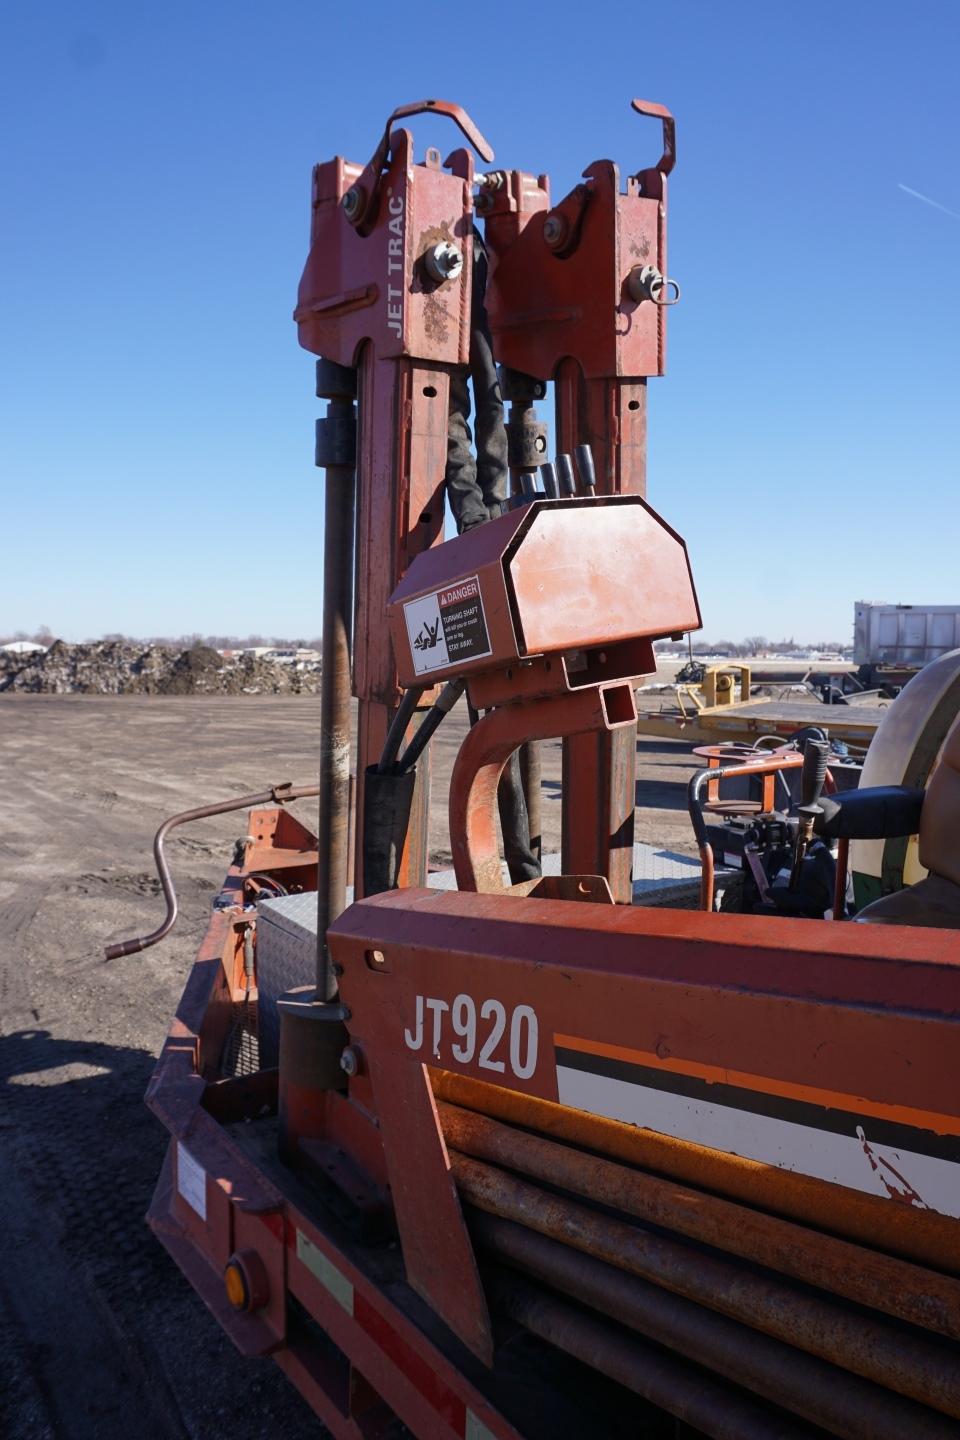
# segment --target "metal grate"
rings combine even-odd
[[[260,1049],[256,1005],[246,998],[233,1005],[233,1022],[226,1038],[221,1055],[220,1070],[225,1077],[236,1077],[254,1074],[260,1069]]]

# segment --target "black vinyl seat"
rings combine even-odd
[[[925,791],[894,786],[852,791],[822,800],[823,813],[816,822],[817,833],[826,840],[881,839],[919,834],[919,861],[929,872],[926,878],[913,885],[880,897],[863,908],[854,918],[859,923],[908,925],[960,930],[960,716],[949,731]]]

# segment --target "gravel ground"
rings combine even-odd
[[[5,1232],[4,1264],[0,1269],[0,1435],[15,1440],[250,1440],[271,1435],[321,1437],[325,1430],[269,1361],[242,1361],[142,1221],[162,1162],[166,1136],[141,1102],[153,1063],[172,1015],[243,817],[230,815],[189,827],[169,847],[182,907],[178,928],[167,942],[143,954],[107,964],[102,945],[153,927],[163,911],[150,854],[150,837],[163,817],[198,803],[314,776],[319,706],[316,698],[108,698],[25,696],[0,700],[0,808],[0,1194]],[[682,785],[694,766],[682,744],[639,743],[638,838],[692,853]],[[552,744],[544,753],[544,837],[546,849],[558,844],[560,748]],[[443,795],[463,723],[454,715],[435,740],[435,793]],[[448,854],[444,803],[434,806],[430,841],[438,861]],[[301,802],[295,811],[309,824],[315,802]]]

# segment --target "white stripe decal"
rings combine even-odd
[[[468,1408],[466,1413],[465,1432],[465,1440],[495,1440],[494,1433]]]
[[[339,1303],[349,1315],[353,1316],[354,1300],[354,1287],[349,1280],[303,1232],[296,1230],[296,1250],[297,1256]]]
[[[559,1103],[687,1141],[887,1198],[908,1197],[912,1203],[960,1219],[960,1165],[908,1150],[897,1150],[871,1142],[867,1116],[850,1136],[647,1087],[628,1081],[557,1065]]]

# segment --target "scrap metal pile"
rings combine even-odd
[[[320,687],[320,667],[304,670],[252,655],[241,655],[226,659],[206,644],[180,648],[124,641],[106,641],[72,645],[57,639],[47,650],[31,654],[16,654],[0,658],[0,692],[12,694],[226,695],[291,693],[318,694]]]
[[[942,817],[960,783],[960,731],[935,761],[960,707],[960,651],[894,704],[873,791],[827,797],[825,745],[739,762],[759,795],[734,812],[770,827],[776,769],[802,771],[799,811],[782,825],[785,874],[756,871],[757,913],[715,913],[708,811],[732,813],[717,797],[722,767],[698,776],[690,797],[705,869],[702,911],[660,910],[632,903],[636,683],[654,670],[653,641],[697,628],[700,616],[684,542],[645,501],[646,381],[664,370],[666,308],[680,292],[666,274],[666,185],[674,160],[674,122],[664,107],[633,102],[663,127],[662,157],[626,178],[602,160],[557,204],[545,176],[473,167],[491,151],[459,106],[431,100],[394,111],[367,166],[338,157],[314,169],[311,245],[295,316],[329,407],[317,430],[317,462],[326,469],[320,819],[315,838],[282,805],[312,788],[282,786],[212,808],[253,806],[149,1090],[149,1103],[172,1137],[149,1223],[244,1355],[273,1357],[335,1436],[476,1440],[688,1433],[744,1439],[960,1437],[960,1071],[957,907],[903,923],[844,923],[847,844],[895,845],[874,868],[888,889],[906,878],[906,815],[941,899],[960,888]],[[441,545],[451,422],[478,328],[476,221],[482,217],[489,266],[484,307],[510,410],[505,429],[511,496]],[[426,888],[431,734],[464,699],[473,719],[450,780],[449,817],[456,889]],[[539,875],[537,741],[563,739],[561,875]],[[838,844],[835,920],[812,919],[784,904],[816,845]],[[451,117],[471,146],[417,160],[403,118],[426,111]],[[204,807],[167,823],[156,839],[169,915],[156,932],[111,949],[126,956],[163,937],[177,915],[162,845],[169,827],[213,810]],[[553,461],[534,402],[555,382],[559,452]],[[351,775],[350,687],[359,700],[356,773]]]

